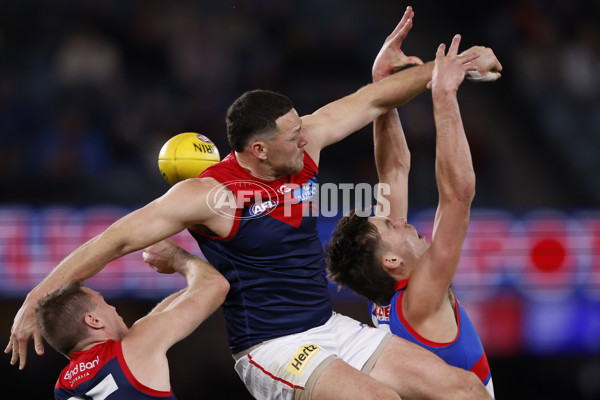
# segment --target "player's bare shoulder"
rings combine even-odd
[[[227,186],[210,177],[204,178],[193,178],[184,180],[172,186],[158,201],[163,202],[163,206],[173,208],[173,212],[180,215],[180,219],[184,219],[187,226],[194,229],[211,233],[218,236],[227,236],[233,223],[236,213],[236,203],[232,192]],[[222,201],[225,198],[234,201]]]

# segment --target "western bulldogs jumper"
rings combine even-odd
[[[267,181],[256,178],[240,166],[232,152],[220,162],[206,169],[199,177],[211,177],[227,186],[233,194],[226,190],[218,190],[209,195],[214,196],[216,206],[214,212],[219,212],[218,205],[233,201],[239,206],[231,232],[226,238],[211,237],[190,230],[208,261],[230,281],[230,290],[223,306],[231,351],[235,354],[263,341],[294,333],[301,332],[323,324],[332,316],[332,308],[329,296],[324,253],[318,234],[316,213],[312,214],[312,200],[317,198],[317,181],[318,167],[306,152],[302,172],[291,176],[287,175],[277,180]]]
[[[417,344],[433,352],[449,364],[473,372],[480,378],[484,385],[490,389],[491,374],[487,358],[480,339],[471,321],[466,312],[455,297],[455,307],[457,314],[458,334],[454,341],[447,343],[439,343],[425,339],[416,332],[405,319],[402,313],[402,298],[409,280],[397,281],[396,292],[391,301],[391,305],[381,306],[369,301],[369,307],[373,323],[376,327],[388,330],[394,334]]]
[[[124,359],[121,347],[121,343],[110,340],[97,345],[88,350],[73,353],[69,364],[61,373],[54,390],[56,400],[87,399],[91,400],[98,399],[115,400],[122,399],[132,400],[155,399],[177,399],[171,391],[167,392],[151,389],[138,382],[131,373]]]

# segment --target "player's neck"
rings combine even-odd
[[[254,177],[262,180],[269,181],[280,179],[282,175],[277,175],[269,168],[263,163],[258,159],[252,155],[247,154],[242,152],[233,152],[239,165]]]
[[[73,353],[85,351],[90,349],[99,344],[105,343],[110,339],[108,338],[87,338],[78,344],[73,352]]]

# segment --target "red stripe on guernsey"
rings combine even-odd
[[[286,385],[293,389],[305,389],[303,388],[305,387],[292,384],[292,383],[278,377],[265,370],[262,366],[255,362],[249,354],[247,356],[251,364],[252,364],[258,368],[258,369],[271,378],[277,381],[281,382]]]
[[[470,370],[471,372],[475,373],[483,383],[490,373],[490,369],[486,354],[485,352],[484,352],[480,359],[477,362]]]
[[[455,296],[455,316],[457,323],[457,333],[456,337],[452,341],[444,343],[440,342],[435,342],[427,339],[423,337],[408,323],[403,314],[402,307],[402,299],[405,292],[399,294],[397,299],[396,310],[399,317],[402,323],[411,334],[420,342],[426,345],[433,347],[443,347],[448,346],[455,342],[458,338],[460,331],[460,317],[458,311],[458,304]]]
[[[395,284],[395,292],[406,289],[409,279],[403,279],[405,280],[396,281]]]
[[[121,345],[121,341],[114,343],[115,349],[116,354],[117,352],[118,360],[119,364],[124,374],[132,385],[137,389],[146,394],[159,397],[168,397],[172,395],[172,388],[168,391],[161,391],[150,388],[146,386],[141,383],[134,377],[129,368],[124,358]]]
[[[271,199],[277,199],[279,205],[264,215],[276,219],[297,228],[300,226],[308,204],[304,202],[295,203],[289,208],[282,207],[284,200],[288,198],[279,189],[285,186],[292,186],[296,185],[300,186],[307,183],[318,171],[318,167],[312,158],[305,151],[304,156],[304,168],[298,173],[292,176],[286,175],[279,179],[275,180],[264,180],[253,176],[245,169],[240,166],[235,156],[233,151],[220,162],[206,169],[200,174],[200,178],[208,177],[212,178],[225,185],[236,195],[240,181],[247,181],[265,189],[261,194],[266,198]],[[200,232],[196,232],[202,235],[213,239],[224,240],[229,240],[234,237],[240,224],[241,208],[236,209],[236,217],[229,233],[225,238],[210,236]],[[244,205],[251,206],[253,202],[249,201]]]

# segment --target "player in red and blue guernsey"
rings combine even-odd
[[[408,204],[408,181],[410,166],[410,154],[398,113],[393,111],[376,119],[374,131],[375,155],[380,185],[388,191],[381,191],[383,198],[373,217],[360,216],[354,211],[340,220],[333,233],[328,248],[328,267],[332,280],[351,289],[369,299],[373,322],[377,326],[423,347],[436,354],[450,364],[472,372],[481,380],[493,398],[494,393],[489,365],[480,339],[466,312],[455,297],[450,286],[458,266],[469,221],[470,208],[475,192],[475,176],[469,147],[462,123],[457,97],[458,88],[465,78],[465,66],[456,60],[460,36],[455,36],[446,56],[443,47],[438,48],[432,80],[432,92],[436,130],[436,175],[439,197],[431,244],[407,222]],[[382,59],[373,70],[375,81],[391,67]]]
[[[394,334],[417,344],[433,352],[449,364],[475,373],[486,387],[492,396],[494,395],[490,367],[482,343],[476,330],[465,309],[455,297],[451,294],[454,301],[454,309],[456,313],[457,334],[453,340],[446,342],[438,342],[430,340],[420,334],[407,320],[403,313],[403,296],[408,280],[398,281],[396,286],[398,290],[392,298],[390,304],[382,306],[370,301],[368,305],[373,323],[376,327],[387,330]]]
[[[171,389],[164,391],[154,389],[140,383],[131,372],[124,358],[120,341],[108,340],[89,349],[72,353],[70,357],[70,363],[61,373],[54,390],[55,400],[67,400],[75,398],[82,399],[96,399],[100,393],[102,398],[115,399],[177,399]]]
[[[322,325],[331,317],[332,313],[322,247],[317,228],[317,213],[313,211],[318,188],[317,183],[317,166],[308,154],[304,154],[303,170],[294,175],[287,175],[275,180],[264,180],[256,178],[240,166],[233,152],[222,161],[203,172],[200,177],[211,177],[225,184],[237,199],[244,199],[238,209],[233,226],[227,237],[216,239],[192,231],[204,255],[230,282],[231,288],[224,306],[231,350],[235,354],[264,341]]]
[[[160,273],[178,272],[186,278],[188,287],[164,299],[146,316],[140,319],[129,329],[114,308],[106,303],[101,294],[82,285],[82,281],[73,281],[47,294],[39,301],[36,312],[43,336],[53,348],[71,360],[60,374],[54,390],[56,400],[83,399],[112,399],[116,400],[175,399],[170,385],[168,364],[166,352],[175,343],[189,335],[203,321],[217,309],[224,299],[229,286],[226,280],[211,266],[205,261],[186,252],[169,239],[149,247],[143,254],[145,261]]]
[[[93,240],[93,246],[84,244],[65,259],[29,294],[15,321],[7,351],[13,351],[13,364],[19,359],[24,366],[28,338],[36,338],[36,350],[41,351],[36,325],[31,323],[31,303],[48,291],[64,283],[65,276],[87,279],[116,257],[135,251],[186,229],[198,238],[208,260],[230,280],[231,292],[225,303],[229,337],[236,362],[235,368],[254,398],[371,399],[397,399],[401,396],[429,398],[486,398],[487,394],[480,381],[464,370],[449,366],[433,354],[407,341],[332,312],[326,286],[324,257],[317,238],[316,219],[306,214],[313,188],[309,183],[316,175],[321,150],[362,128],[387,111],[400,106],[425,90],[432,76],[433,64],[429,63],[400,71],[379,82],[368,85],[301,118],[289,98],[278,93],[262,90],[247,92],[234,102],[227,113],[227,131],[232,154],[201,177],[180,182],[159,198],[120,219]],[[480,66],[482,74],[496,67],[494,53],[484,48],[480,58],[465,56],[459,61]],[[408,8],[393,35],[405,37],[412,26],[413,10]]]

